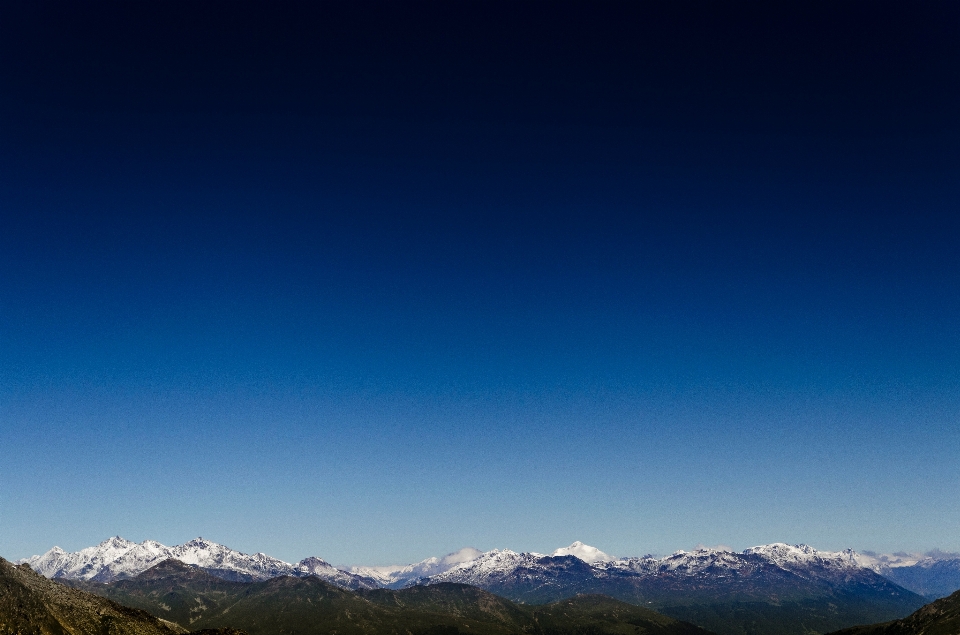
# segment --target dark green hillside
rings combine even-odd
[[[885,596],[882,590],[870,591],[862,589],[850,590],[825,590],[815,597],[778,601],[771,599],[762,602],[716,601],[697,604],[651,605],[657,610],[678,619],[691,622],[723,635],[808,635],[812,633],[826,633],[853,624],[893,619],[904,614],[916,605],[918,600],[908,604],[913,595],[904,596],[896,592],[897,586]]]
[[[379,606],[391,609],[407,609],[458,617],[486,623],[499,624],[510,627],[525,623],[529,618],[529,611],[504,598],[478,588],[467,585],[450,583],[443,583],[429,586],[416,586],[400,590],[379,589],[356,592],[361,596]]]
[[[864,626],[859,626],[838,631],[833,635],[960,635],[960,590],[947,597],[937,600],[923,607],[914,613],[902,619],[886,623]]]
[[[694,635],[708,633],[704,629],[685,622],[677,621],[655,611],[623,602],[602,595],[583,595],[577,597],[533,608],[533,614],[537,627],[537,632],[546,635],[575,635],[595,633],[618,633],[633,635],[639,633],[655,633],[665,635]]]
[[[376,632],[388,616],[385,611],[356,595],[315,578],[282,577],[256,583],[226,581],[174,560],[168,560],[134,578],[107,584],[71,583],[124,604],[146,610],[189,629],[240,628],[252,635],[259,633],[327,633],[334,630],[343,635]]]
[[[388,612],[359,597],[355,593],[335,587],[317,578],[278,577],[264,582],[249,584],[222,610],[207,615],[196,623],[200,627],[232,626],[243,629],[252,635],[282,633],[297,633],[301,635],[324,634],[335,631],[340,635],[381,632],[390,633],[395,632]]]
[[[141,609],[190,629],[207,615],[216,614],[229,606],[248,588],[248,584],[227,581],[209,574],[198,568],[186,565],[176,560],[166,560],[136,577],[108,584],[67,580],[61,580],[64,584],[109,598],[123,605]]]
[[[41,576],[25,565],[15,566],[0,557],[0,635],[173,635],[177,632],[146,612],[117,604],[107,599],[59,584]]]

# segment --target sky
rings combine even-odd
[[[59,546],[74,551],[113,536],[178,544],[198,536],[291,561],[314,555],[338,564],[408,563],[468,546],[548,552],[579,539],[617,556],[667,553],[701,544],[807,543],[821,549],[960,550],[960,89],[960,7],[949,2],[715,3],[366,2],[260,5],[237,2],[90,3],[6,2],[0,9],[0,553],[11,560]]]

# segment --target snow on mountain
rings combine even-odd
[[[546,556],[536,553],[519,553],[509,550],[495,549],[484,553],[472,560],[460,563],[439,574],[422,579],[418,582],[430,584],[441,582],[452,582],[471,585],[484,588],[502,579],[520,568],[536,568],[539,560]]]
[[[236,579],[263,580],[284,575],[294,575],[295,569],[293,565],[261,553],[249,555],[236,551],[217,543],[200,538],[196,538],[186,543],[172,548],[170,552],[172,557],[186,564],[198,566],[213,574]]]
[[[445,582],[472,585],[514,601],[535,604],[552,602],[582,594],[603,594],[625,602],[670,606],[679,611],[681,606],[703,606],[736,602],[756,603],[775,616],[784,598],[796,602],[816,599],[811,606],[813,611],[839,612],[845,620],[863,619],[854,615],[865,606],[874,606],[879,615],[887,616],[880,609],[907,613],[922,605],[922,599],[874,572],[857,564],[854,551],[824,552],[802,545],[772,544],[737,552],[727,548],[703,548],[688,552],[680,551],[664,557],[649,556],[587,562],[563,549],[547,555],[499,550],[488,552],[473,560],[456,566],[441,574],[417,581],[423,585]],[[837,606],[816,604],[826,597],[836,598]]]
[[[668,556],[658,558],[653,556],[634,557],[595,563],[594,567],[600,570],[629,572],[641,576],[667,575],[675,577],[697,576],[709,571],[738,571],[744,568],[745,563],[741,555],[729,550],[701,548],[690,552],[678,551]]]
[[[767,545],[759,546],[745,550],[742,554],[758,554],[784,569],[808,568],[812,566],[825,567],[833,569],[856,569],[863,568],[859,561],[857,553],[851,549],[838,552],[820,551],[807,545],[790,545],[782,543],[775,543]]]
[[[260,553],[249,555],[202,538],[197,538],[181,545],[169,547],[152,540],[136,543],[114,536],[95,546],[71,554],[56,546],[45,554],[19,560],[48,578],[63,578],[104,582],[133,577],[171,557],[186,564],[199,567],[212,574],[222,578],[241,581],[257,581],[285,575],[304,577],[312,575],[344,588],[374,588],[379,585],[376,581],[338,570],[319,558],[308,558],[294,565]]]
[[[53,548],[44,554],[21,560],[43,575],[50,578],[64,578],[105,582],[116,578],[134,575],[170,557],[170,549],[152,540],[137,544],[117,536],[108,539],[95,546],[86,548],[74,553],[68,553],[58,547]]]
[[[782,570],[811,579],[829,579],[851,571],[866,570],[858,560],[858,554],[852,550],[837,552],[820,551],[806,545],[789,545],[782,543],[758,546],[739,552],[723,549],[698,549],[690,552],[680,551],[664,557],[649,556],[617,559],[613,559],[594,548],[577,542],[569,547],[556,550],[550,557],[535,553],[518,553],[507,550],[496,550],[485,553],[473,560],[456,566],[443,573],[420,580],[419,583],[456,582],[487,588],[498,584],[510,577],[532,580],[538,577],[556,579],[558,567],[567,567],[558,560],[563,556],[575,556],[590,566],[586,576],[600,578],[615,574],[644,577],[661,577],[682,578],[707,576],[719,579],[732,572],[748,574],[759,565],[772,565]],[[576,575],[582,575],[584,570],[578,569]]]
[[[322,559],[314,557],[310,557],[302,560],[296,565],[294,575],[300,577],[315,576],[339,587],[353,589],[372,589],[381,587],[382,583],[377,579],[370,577],[340,570],[334,567]]]
[[[466,547],[441,558],[431,557],[414,564],[406,565],[380,566],[357,566],[351,567],[347,570],[353,574],[377,580],[380,584],[389,588],[400,588],[411,584],[420,579],[438,575],[461,563],[472,561],[484,553],[472,547]]]
[[[569,546],[555,550],[551,555],[555,557],[558,556],[572,555],[588,563],[610,561],[614,560],[614,558],[594,547],[585,544],[579,541],[576,541]]]
[[[774,543],[750,548],[740,552],[724,549],[703,548],[688,552],[682,550],[661,558],[650,556],[639,558],[626,558],[598,564],[605,569],[628,570],[641,575],[652,575],[669,574],[677,576],[689,576],[700,575],[708,571],[739,571],[751,565],[751,560],[758,558],[763,561],[788,571],[826,570],[835,571],[866,568],[858,561],[858,554],[852,550],[837,552],[820,551],[806,545],[790,545],[783,543]]]

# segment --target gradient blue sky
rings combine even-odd
[[[408,562],[466,547],[548,551],[579,539],[619,556],[721,543],[739,548],[778,540],[824,548],[960,550],[960,51],[957,4],[871,2],[782,5],[654,4],[430,3],[284,5],[267,9],[241,3],[104,3],[91,6],[10,2],[0,10],[0,386],[0,556],[17,559],[59,545],[72,551],[114,535],[176,544],[197,536],[293,561],[315,554],[338,564]]]

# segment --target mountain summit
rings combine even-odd
[[[585,544],[579,541],[576,541],[567,547],[555,550],[551,555],[558,556],[572,555],[587,563],[602,562],[615,560],[614,558],[596,548]]]

